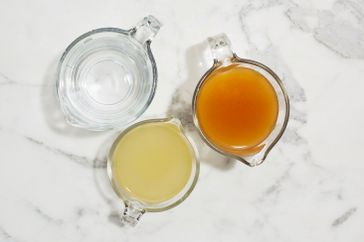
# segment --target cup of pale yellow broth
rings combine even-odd
[[[108,161],[108,173],[113,188],[117,195],[121,198],[125,205],[124,211],[121,216],[121,220],[125,224],[135,225],[146,211],[151,212],[160,212],[171,208],[181,203],[192,191],[197,181],[199,172],[199,163],[197,159],[197,152],[193,145],[185,133],[179,120],[175,118],[165,118],[163,119],[150,119],[139,122],[131,126],[122,132],[115,140],[109,152]]]

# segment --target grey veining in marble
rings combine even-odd
[[[172,1],[154,0],[122,1],[118,0],[90,1],[2,0],[0,10],[0,27],[3,33],[0,38],[0,242],[85,241],[255,241],[300,241],[361,242],[364,237],[364,164],[362,156],[362,147],[364,143],[364,80],[364,2],[360,0],[325,0],[321,1],[277,0],[232,0],[228,3],[219,1]],[[95,133],[69,127],[64,121],[54,94],[57,60],[66,46],[79,35],[91,29],[107,26],[129,28],[148,13],[154,15],[165,24],[153,41],[152,46],[159,72],[158,88],[153,102],[141,119],[156,116],[173,115],[181,119],[199,148],[201,160],[201,172],[199,182],[190,197],[178,207],[162,213],[145,213],[136,228],[121,227],[118,218],[123,206],[110,187],[105,169],[107,148],[118,131]],[[201,76],[211,66],[211,57],[206,49],[205,39],[224,31],[231,40],[234,51],[241,57],[257,60],[271,67],[283,80],[291,100],[291,118],[286,132],[263,165],[252,169],[217,154],[202,143],[193,126],[191,112],[191,101],[194,88]]]

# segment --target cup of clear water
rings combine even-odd
[[[157,33],[162,25],[154,16],[147,16],[134,27],[128,30],[116,28],[101,28],[90,31],[80,36],[69,45],[60,59],[57,83],[57,92],[62,110],[68,122],[74,126],[97,131],[123,127],[135,120],[145,111],[152,101],[157,86],[157,68],[150,47],[152,39]]]

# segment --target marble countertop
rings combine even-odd
[[[185,1],[144,0],[128,1],[122,0],[90,1],[2,0],[0,7],[0,28],[2,32],[0,39],[0,242],[98,241],[255,241],[305,241],[364,241],[364,162],[362,152],[364,141],[364,2],[360,0],[299,1],[277,0]],[[230,37],[233,48],[238,55],[265,63],[277,72],[288,89],[292,107],[288,129],[265,163],[255,168],[250,168],[238,162],[225,159],[200,143],[201,171],[199,182],[190,197],[179,206],[166,212],[145,214],[135,228],[120,227],[117,219],[122,205],[111,189],[106,178],[104,157],[108,142],[118,131],[95,133],[72,128],[65,123],[54,95],[56,65],[61,53],[74,38],[91,29],[108,26],[130,28],[146,14],[154,14],[164,25],[151,45],[159,68],[159,81],[156,95],[149,109],[141,118],[171,114],[181,118],[185,125],[191,125],[190,106],[193,89],[206,67],[198,65],[201,44],[209,36],[224,32]]]

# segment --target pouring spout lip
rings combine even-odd
[[[242,162],[248,166],[251,167],[255,167],[260,165],[265,161],[266,153],[263,158],[254,159],[254,157],[251,161],[247,161],[244,157],[239,157],[239,159],[238,160]],[[259,156],[259,152],[258,154],[255,154]]]
[[[249,160],[247,156],[240,156],[225,152],[215,148],[215,147],[210,146],[215,150],[218,151],[220,154],[231,157],[231,158],[235,159],[248,166],[249,167],[255,167],[261,165],[265,160],[269,152],[259,152],[256,154],[251,156],[252,158],[250,159]]]

